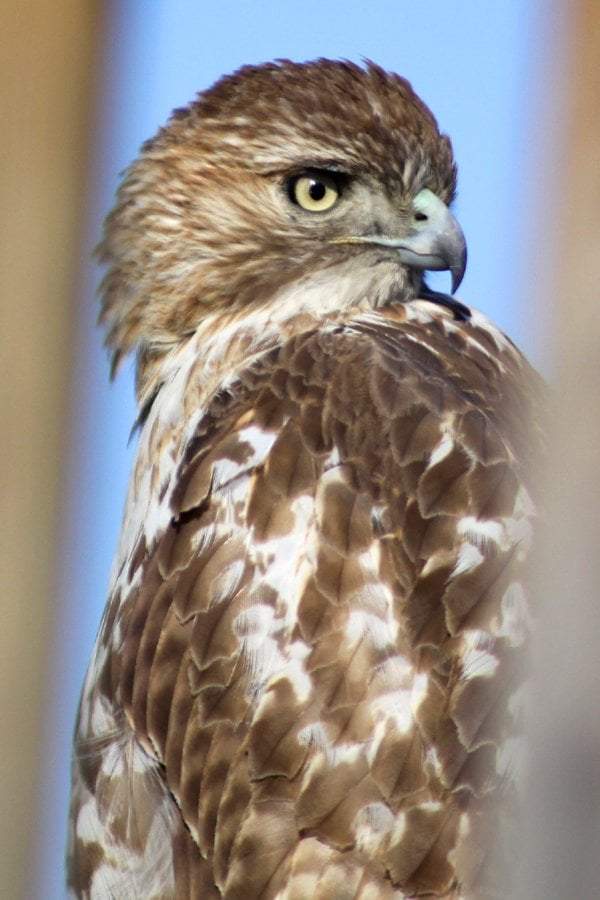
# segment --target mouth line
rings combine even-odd
[[[453,265],[441,255],[435,253],[421,252],[407,244],[406,239],[393,237],[388,235],[376,235],[354,236],[350,235],[345,237],[333,238],[327,243],[334,244],[344,244],[369,246],[386,248],[394,252],[400,262],[409,267],[417,270],[440,271],[450,271],[452,275],[452,294],[456,289],[462,279],[464,268]]]

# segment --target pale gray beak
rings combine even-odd
[[[463,278],[466,267],[467,257],[466,242],[461,228],[449,209],[438,196],[428,189],[423,189],[414,199],[414,229],[408,236],[399,238],[389,236],[369,235],[362,237],[361,241],[377,244],[396,249],[400,260],[409,267],[422,270],[450,270],[452,278],[452,294],[456,291]]]

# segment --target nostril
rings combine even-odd
[[[428,217],[425,213],[421,212],[415,212],[414,217],[416,221],[425,221],[429,218]]]

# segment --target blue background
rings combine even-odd
[[[469,266],[458,296],[496,320],[538,363],[542,355],[529,302],[531,291],[531,248],[535,238],[536,141],[539,137],[538,111],[544,86],[545,55],[553,40],[552,5],[539,0],[394,0],[377,0],[370,5],[352,0],[323,0],[202,3],[198,0],[125,0],[109,4],[100,82],[97,94],[97,124],[91,168],[89,210],[84,226],[83,253],[89,258],[114,194],[119,172],[136,156],[140,144],[165,121],[173,107],[181,106],[220,76],[242,65],[284,57],[301,60],[323,56],[358,61],[366,57],[407,77],[452,138],[459,169],[459,195],[454,209],[469,243]],[[48,705],[45,751],[45,785],[41,803],[35,896],[48,900],[63,897],[63,853],[67,807],[71,734],[79,691],[105,601],[109,570],[117,538],[133,446],[127,444],[134,413],[131,363],[124,366],[115,384],[109,385],[107,360],[95,322],[97,312],[94,294],[100,273],[90,264],[82,278],[78,353],[73,379],[73,432],[67,467],[72,476],[64,488],[67,499],[59,582],[60,612],[55,634],[56,654]],[[447,290],[449,277],[441,272],[434,283]]]

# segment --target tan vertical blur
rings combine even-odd
[[[569,41],[563,91],[552,98],[553,115],[559,115],[559,136],[564,142],[557,168],[544,187],[553,204],[554,252],[546,254],[545,266],[550,266],[550,294],[540,298],[539,313],[557,319],[554,354],[556,401],[553,413],[545,531],[537,587],[540,616],[538,643],[534,724],[531,752],[532,774],[528,798],[529,822],[523,857],[524,871],[521,898],[555,900],[595,898],[600,896],[600,6],[597,0],[565,0],[563,40]]]
[[[97,5],[89,0],[9,2],[2,5],[0,44],[0,390],[1,394],[0,537],[1,598],[0,603],[0,898],[28,897],[27,880],[35,864],[36,801],[43,701],[52,697],[46,678],[56,598],[52,595],[56,559],[62,458],[66,444],[69,373],[74,329],[74,295],[79,221],[90,116]]]

